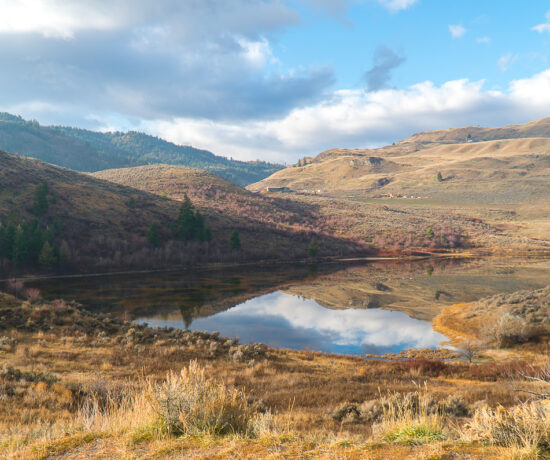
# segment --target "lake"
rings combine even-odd
[[[539,288],[550,284],[550,261],[541,259],[434,259],[415,261],[382,261],[345,264],[237,267],[192,271],[179,271],[39,280],[28,282],[27,286],[38,287],[46,299],[62,298],[79,301],[89,309],[110,313],[120,318],[156,326],[167,326],[220,332],[223,336],[238,337],[242,343],[261,342],[274,347],[300,349],[349,354],[380,354],[403,351],[408,348],[436,348],[446,341],[445,337],[432,329],[431,321],[446,305],[472,301],[498,293]]]

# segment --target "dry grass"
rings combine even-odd
[[[403,399],[398,403],[382,403],[383,411],[380,422],[372,426],[374,437],[388,441],[410,445],[434,443],[448,438],[442,412],[433,410],[433,399],[425,392],[416,392]]]
[[[286,350],[269,350],[263,358],[249,358],[244,362],[234,361],[229,353],[209,354],[210,339],[191,340],[192,335],[176,342],[169,331],[138,329],[128,335],[129,328],[111,320],[107,334],[96,317],[94,321],[72,304],[67,304],[54,315],[42,317],[44,331],[4,331],[5,336],[16,340],[15,345],[0,352],[6,371],[0,372],[0,457],[33,458],[81,457],[100,458],[100,452],[112,458],[131,458],[146,455],[153,458],[197,457],[267,458],[281,456],[299,458],[307,455],[317,458],[441,458],[457,450],[473,458],[503,458],[501,448],[511,452],[512,447],[460,444],[455,429],[467,420],[475,405],[484,400],[490,407],[512,407],[528,395],[514,391],[517,387],[536,388],[527,376],[528,367],[519,367],[512,373],[510,365],[439,361],[421,358],[400,362],[365,360],[361,358]],[[336,421],[331,414],[345,403],[358,408],[359,417],[349,416]],[[29,315],[45,306],[27,308]],[[381,410],[372,411],[373,404]],[[455,400],[449,395],[462,396]]]
[[[500,294],[472,303],[457,304],[446,307],[440,315],[433,320],[434,328],[452,339],[458,344],[466,342],[478,342],[478,347],[502,349],[510,349],[517,354],[534,358],[536,362],[547,359],[547,346],[550,335],[550,288],[546,288],[529,291],[520,291],[509,294]]]
[[[501,406],[494,409],[483,407],[476,411],[462,433],[462,437],[468,441],[475,441],[510,448],[519,453],[530,453],[531,457],[524,458],[538,458],[539,450],[550,447],[550,404],[541,402],[528,402],[507,409]]]

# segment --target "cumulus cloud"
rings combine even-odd
[[[395,12],[406,9],[417,3],[418,0],[378,0],[378,3],[392,12]]]
[[[50,37],[72,38],[78,31],[132,28],[154,29],[163,33],[178,41],[205,37],[222,32],[242,34],[249,37],[299,21],[299,15],[282,0],[211,0],[207,2],[198,0],[158,0],[154,2],[147,0],[73,0],[69,2],[62,0],[0,0],[0,33],[35,32]]]
[[[396,68],[405,62],[406,58],[397,54],[391,49],[383,44],[377,48],[374,54],[373,63],[373,67],[365,73],[364,78],[367,85],[367,91],[375,91],[387,87],[390,80],[392,70]]]
[[[191,325],[192,329],[207,330],[217,330],[226,336],[237,336],[244,342],[254,342],[261,341],[274,346],[296,348],[308,348],[330,352],[339,351],[358,354],[370,349],[379,352],[399,351],[407,347],[434,348],[445,340],[444,336],[434,331],[430,322],[414,319],[401,312],[376,309],[349,309],[333,310],[322,307],[316,301],[278,292],[274,292],[247,301],[235,307],[207,318],[197,318]],[[179,326],[179,324],[161,319],[147,318],[148,323],[156,325]]]
[[[466,29],[461,25],[449,25],[449,30],[451,34],[452,38],[456,39],[457,38],[461,38],[466,33]]]
[[[81,107],[82,111],[116,113],[129,117],[153,119],[177,117],[197,117],[213,119],[269,118],[280,116],[293,108],[317,102],[334,81],[331,68],[297,69],[283,72],[271,51],[269,35],[300,21],[297,13],[281,0],[211,0],[207,2],[196,0],[183,1],[175,0],[83,0],[71,2],[56,0],[22,0],[17,2],[0,0],[0,62],[2,69],[0,76],[0,102],[5,107],[23,104]],[[39,12],[26,18],[22,12],[35,9]]]
[[[484,81],[470,81],[466,79],[450,81],[438,86],[429,81],[416,84],[404,89],[388,89],[367,93],[362,90],[339,90],[321,102],[293,110],[286,116],[276,120],[239,123],[220,123],[203,120],[178,119],[168,122],[149,123],[141,127],[177,142],[190,142],[224,154],[246,159],[262,158],[281,161],[294,162],[299,156],[315,154],[326,149],[335,147],[358,148],[375,147],[405,138],[419,131],[469,125],[501,126],[506,124],[526,122],[549,115],[550,97],[550,69],[530,78],[512,81],[505,91],[497,91],[484,88]]]
[[[532,30],[542,33],[546,32],[550,33],[550,9],[546,14],[546,22],[544,23],[539,24],[532,27]]]

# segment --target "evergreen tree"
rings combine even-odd
[[[229,243],[230,241],[230,246],[232,251],[237,251],[241,249],[241,245],[240,236],[238,230],[234,229],[232,233],[231,232]]]
[[[44,215],[48,209],[48,201],[47,197],[48,193],[48,186],[46,182],[43,182],[35,191],[33,207],[33,213],[38,216]]]
[[[195,216],[194,207],[186,193],[183,203],[181,206],[178,218],[177,227],[177,231],[178,237],[187,240],[193,239],[195,230]]]
[[[433,231],[432,227],[429,227],[427,231],[427,235],[429,239],[433,239],[435,235],[434,231]]]
[[[308,256],[311,257],[317,257],[318,253],[318,246],[316,240],[312,238],[310,241],[308,249]]]
[[[39,223],[37,219],[34,219],[30,226],[29,233],[29,242],[28,246],[29,252],[29,260],[33,262],[38,261],[39,256],[44,243],[44,237],[42,228]]]
[[[12,259],[13,263],[16,267],[20,267],[26,265],[28,261],[29,252],[27,228],[23,225],[19,225],[16,230],[13,246]]]
[[[210,228],[208,227],[206,227],[203,232],[203,235],[202,240],[207,242],[212,241],[212,233]]]
[[[438,172],[437,175],[437,179],[439,182],[443,182],[443,178],[441,172]]]
[[[194,206],[186,194],[184,200],[181,206],[176,225],[176,233],[178,238],[188,240],[186,241],[193,240],[210,241],[212,237],[211,232],[205,225],[204,218],[198,210],[195,210]]]
[[[149,229],[146,236],[150,244],[155,247],[159,247],[160,245],[160,238],[158,230],[156,224],[152,224]]]
[[[11,260],[12,258],[14,241],[15,241],[16,228],[14,224],[10,221],[3,230],[0,241],[0,256],[3,258],[7,258]]]
[[[54,266],[57,262],[57,258],[54,249],[47,240],[43,246],[39,256],[39,263],[44,266],[49,267]]]

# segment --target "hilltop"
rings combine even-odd
[[[375,149],[335,149],[323,152],[314,158],[301,160],[298,164],[280,171],[248,188],[254,191],[266,191],[268,187],[285,187],[292,192],[286,195],[298,201],[321,203],[337,199],[340,207],[361,208],[365,216],[383,214],[389,206],[402,213],[402,218],[422,219],[425,233],[433,223],[427,215],[442,214],[464,221],[461,226],[465,226],[468,219],[489,225],[478,235],[471,235],[470,239],[480,243],[491,233],[510,236],[516,239],[515,245],[538,245],[548,240],[550,191],[550,119],[545,119],[522,125],[515,125],[502,128],[486,128],[472,127],[420,133],[395,144]],[[373,238],[378,234],[372,230],[366,237]],[[499,247],[509,247],[510,240]],[[494,240],[490,243],[495,246],[498,241]]]
[[[226,158],[194,147],[177,145],[156,137],[135,131],[123,132],[98,132],[82,129],[58,126],[44,126],[35,121],[27,121],[18,116],[0,112],[0,149],[15,154],[36,158],[49,163],[83,172],[91,172],[106,169],[159,163],[178,164],[210,171],[218,175],[241,185],[246,185],[263,179],[283,167],[283,166],[259,161],[244,162]]]
[[[313,225],[297,227],[283,221],[276,225],[258,219],[252,221],[229,207],[217,210],[198,201],[190,205],[200,212],[204,227],[209,229],[210,235],[180,235],[178,219],[182,203],[170,198],[51,165],[34,159],[23,158],[0,152],[0,209],[1,221],[0,250],[3,254],[2,267],[5,272],[15,268],[23,270],[32,259],[36,262],[47,240],[53,251],[40,264],[42,269],[54,269],[92,271],[120,268],[159,268],[194,265],[207,262],[240,261],[305,257],[310,239],[318,239],[320,256],[354,252],[359,246],[331,236],[317,233]],[[203,187],[207,187],[208,181],[221,184],[229,190],[241,190],[244,195],[254,195],[223,179],[209,173],[182,168],[189,177],[199,177]],[[235,253],[230,247],[229,236],[235,229],[239,232],[242,249]],[[277,209],[276,201],[258,197],[262,201]],[[290,218],[294,215],[291,210],[280,209],[280,213]],[[14,249],[19,238],[24,242],[21,251]],[[185,179],[180,176],[178,180],[183,183]],[[137,171],[147,171],[148,166]],[[203,201],[209,202],[205,194]]]
[[[281,229],[290,228],[299,231],[315,231],[323,228],[323,224],[319,219],[318,209],[314,207],[281,198],[268,197],[249,191],[211,173],[181,166],[163,165],[153,165],[131,168],[126,168],[101,171],[92,175],[101,179],[142,190],[162,197],[181,201],[187,195],[197,206],[202,211],[222,215],[233,215],[243,220],[242,225],[253,225],[259,223],[269,224]]]

